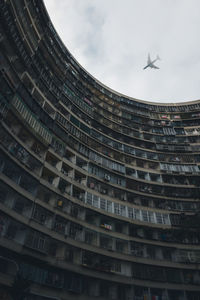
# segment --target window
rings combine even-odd
[[[133,208],[128,207],[128,217],[132,219],[134,219],[134,212]]]
[[[114,213],[118,215],[122,214],[121,213],[120,209],[120,205],[116,203],[114,203]]]
[[[122,216],[126,216],[126,206],[122,205],[120,205],[121,210],[121,214]]]
[[[99,197],[95,195],[93,195],[93,205],[94,207],[99,208]]]
[[[103,210],[107,210],[108,212],[113,213],[117,215],[126,217],[128,218],[146,222],[164,224],[169,225],[171,224],[169,216],[169,214],[153,213],[155,212],[133,208],[110,201],[107,200],[87,192],[87,196],[84,202],[92,206],[99,208]]]
[[[148,222],[148,216],[147,211],[142,210],[142,218],[144,222]]]
[[[106,210],[106,200],[101,198],[100,199],[100,207],[102,210]]]
[[[91,231],[87,230],[85,230],[85,242],[89,244],[91,244],[95,243],[97,239],[97,235],[96,232]]]
[[[113,262],[111,266],[111,270],[112,272],[121,273],[121,263],[116,261],[114,262]]]
[[[163,222],[162,218],[162,214],[160,213],[155,213],[156,215],[156,220],[157,222],[156,223],[162,224]]]
[[[46,252],[46,237],[40,233],[32,231],[27,235],[27,236],[25,244],[27,244],[25,245],[34,249],[39,250],[43,252]]]
[[[113,240],[111,238],[107,236],[100,235],[100,247],[108,249],[112,249]]]
[[[155,223],[155,219],[154,214],[152,211],[148,211],[149,222],[154,223]]]
[[[141,217],[140,212],[142,212],[138,209],[134,209],[134,218],[138,220],[141,220]]]
[[[50,144],[52,139],[52,135],[47,128],[45,128],[43,124],[39,121],[38,122],[37,117],[32,114],[32,113],[19,97],[20,96],[15,96],[12,103],[13,105],[21,116],[29,125],[34,130],[36,134],[39,134],[46,143]]]
[[[87,192],[86,200],[86,204],[87,203],[90,205],[92,205],[92,199],[93,195],[92,194]]]
[[[109,212],[113,212],[112,207],[112,202],[108,200],[107,201],[107,205],[106,210]]]

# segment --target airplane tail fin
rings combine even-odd
[[[157,56],[157,60],[161,60],[158,54]]]

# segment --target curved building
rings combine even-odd
[[[0,186],[0,299],[53,300],[87,300],[91,299],[134,300],[200,300],[200,106],[200,101],[175,104],[160,104],[137,100],[120,94],[106,87],[94,78],[78,64],[63,44],[53,27],[42,0],[0,0]]]

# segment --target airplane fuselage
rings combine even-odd
[[[158,60],[160,60],[160,56],[159,58],[158,54],[155,60],[154,58],[153,62],[150,57],[150,54],[148,54],[148,56],[147,65],[142,69],[147,69],[148,67],[156,69],[159,69],[159,67],[158,67],[153,64]]]
[[[159,59],[157,58],[154,60],[146,66],[142,69],[145,69],[149,67],[153,68],[153,63],[154,63]]]

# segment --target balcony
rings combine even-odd
[[[13,99],[12,103],[13,107],[17,113],[26,124],[32,129],[34,134],[40,138],[44,143],[50,144],[52,139],[52,136],[48,129],[37,119],[23,102],[19,96],[15,96]]]

